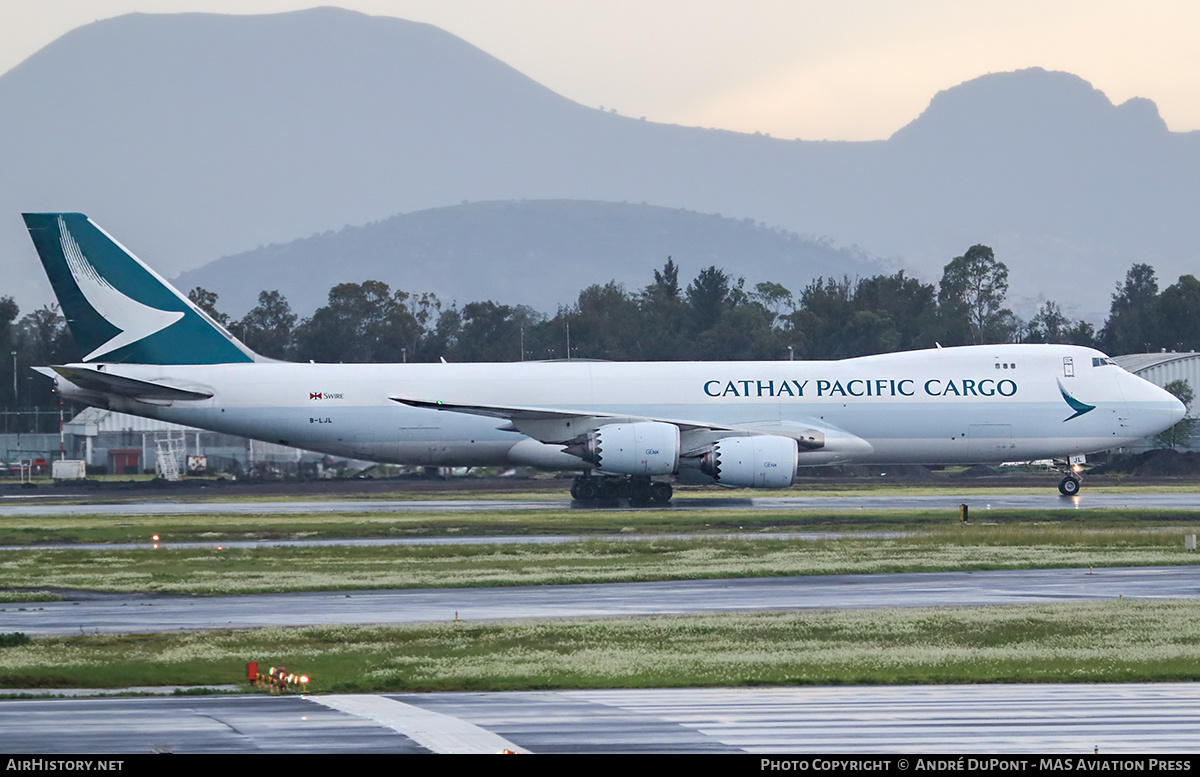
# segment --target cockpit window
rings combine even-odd
[[[1092,357],[1092,367],[1109,366],[1115,366],[1115,362],[1111,359],[1107,357]]]

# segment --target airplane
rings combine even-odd
[[[322,364],[281,362],[261,356],[242,343],[86,216],[79,213],[31,213],[23,216],[76,342],[86,354],[81,362],[40,368],[64,398],[93,406],[335,455],[405,465],[448,466],[527,466],[579,472],[570,493],[584,502],[626,497],[635,503],[666,502],[673,496],[671,481],[748,488],[791,487],[801,467],[846,463],[953,465],[1044,459],[1082,460],[1086,454],[1124,446],[1170,427],[1185,415],[1185,405],[1162,389],[1127,372],[1097,350],[1080,346],[1016,344],[949,347],[829,361],[651,362],[562,361],[507,363]],[[1058,488],[1067,497],[1079,492],[1078,466],[1068,469]]]

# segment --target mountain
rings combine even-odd
[[[464,201],[557,200],[626,201],[745,218],[902,260],[925,279],[937,280],[944,264],[974,243],[987,243],[1008,266],[1015,295],[1044,294],[1080,312],[1106,310],[1110,291],[1133,261],[1152,263],[1166,282],[1194,267],[1200,235],[1200,132],[1169,133],[1148,100],[1115,105],[1078,77],[1036,69],[988,75],[937,94],[924,113],[885,142],[806,142],[647,122],[587,108],[556,94],[461,40],[431,26],[337,9],[320,8],[270,16],[129,15],[89,24],[55,41],[0,78],[0,294],[14,294],[24,308],[51,299],[18,216],[21,210],[83,210],[167,277],[260,246]],[[516,291],[497,288],[490,297],[514,299]],[[462,265],[462,278],[480,273],[477,265]],[[596,276],[567,280],[576,290]]]
[[[218,308],[239,317],[256,304],[259,290],[280,290],[300,315],[308,315],[327,301],[327,292],[335,283],[383,280],[393,288],[413,292],[434,291],[444,303],[493,300],[507,304],[525,304],[552,315],[560,304],[570,305],[586,285],[616,280],[632,291],[648,285],[669,255],[681,269],[680,282],[685,286],[701,270],[713,264],[747,280],[747,290],[764,279],[783,284],[797,294],[813,277],[870,276],[886,270],[857,253],[751,221],[655,206],[566,200],[485,202],[425,210],[223,258],[175,278],[175,285],[185,291],[199,285],[219,294]]]

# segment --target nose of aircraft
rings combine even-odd
[[[1179,399],[1163,389],[1141,378],[1130,375],[1133,380],[1127,382],[1125,389],[1126,401],[1132,417],[1133,424],[1143,436],[1152,436],[1178,423],[1186,414],[1187,408]]]

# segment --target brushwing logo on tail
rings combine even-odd
[[[144,305],[119,291],[103,278],[83,254],[78,244],[68,230],[65,220],[60,215],[57,220],[62,250],[71,274],[80,291],[88,303],[96,312],[121,331],[102,345],[83,357],[83,361],[90,361],[123,347],[139,341],[164,329],[183,318],[184,314],[178,311],[167,311]]]

